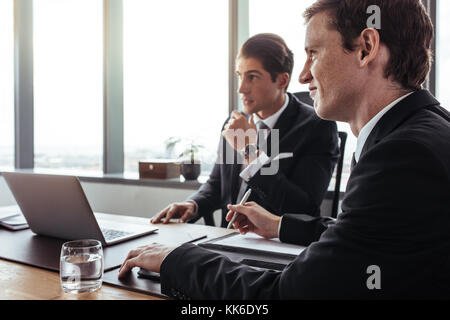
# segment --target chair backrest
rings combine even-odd
[[[340,188],[342,175],[344,156],[347,138],[347,133],[339,131],[340,147],[340,154],[337,165],[336,171],[335,182],[335,186],[332,205],[331,210],[331,217],[336,218],[338,213],[340,197]],[[309,92],[298,92],[293,94],[297,99],[306,104],[313,106],[314,102],[310,96]]]
[[[339,205],[340,197],[340,189],[341,181],[343,166],[344,156],[347,138],[347,134],[348,133],[339,131],[338,134],[339,134],[340,142],[340,154],[337,165],[336,172],[335,183],[335,187],[332,206],[331,215],[334,218],[336,218],[338,214]]]

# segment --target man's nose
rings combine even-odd
[[[300,74],[299,78],[299,82],[302,84],[307,84],[311,82],[313,78],[312,74],[311,73],[309,65],[306,63],[303,69]]]
[[[244,82],[246,81],[241,81],[238,89],[238,93],[240,94],[244,94],[249,92],[249,90],[248,85]]]

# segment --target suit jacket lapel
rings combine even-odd
[[[292,127],[292,123],[295,119],[300,109],[298,106],[299,102],[294,96],[288,93],[289,97],[289,103],[284,112],[280,116],[275,125],[273,129],[278,129],[280,141],[283,137]],[[237,158],[238,156],[236,151],[234,151],[235,163],[232,167],[231,195],[233,201],[236,201],[239,192],[241,181],[239,174],[242,170],[242,165],[237,164]],[[271,133],[269,133],[266,142],[267,152],[268,156],[277,156],[271,154]]]
[[[281,142],[282,139],[292,127],[292,123],[295,119],[300,109],[298,106],[299,101],[293,99],[296,99],[292,94],[288,93],[289,101],[288,105],[275,124],[274,129],[279,130],[279,137]],[[272,155],[271,149],[271,145],[272,131],[271,131],[267,138],[266,143],[267,150],[269,158],[277,155]]]
[[[419,90],[401,101],[384,115],[379,121],[374,128],[366,141],[361,153],[361,157],[377,143],[393,131],[411,116],[419,110],[430,106],[439,105],[439,103],[427,90]]]

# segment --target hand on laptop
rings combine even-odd
[[[249,202],[244,205],[229,205],[226,207],[230,210],[226,217],[226,221],[230,221],[232,218],[235,212],[239,214],[236,219],[233,225],[241,234],[245,234],[249,232],[252,232],[269,239],[279,237],[278,233],[279,225],[281,218],[278,216],[274,215],[259,205],[254,202]]]
[[[169,253],[173,251],[176,247],[169,246],[153,243],[155,244],[140,247],[135,250],[132,250],[129,252],[127,257],[119,270],[119,278],[123,277],[130,271],[135,267],[139,267],[151,271],[160,273],[160,268],[163,261]]]
[[[180,219],[182,223],[186,222],[195,216],[196,210],[196,203],[189,201],[181,203],[175,203],[168,206],[163,210],[153,217],[150,221],[152,224],[160,223],[164,217],[166,219],[162,222],[165,224],[169,223],[171,219]]]

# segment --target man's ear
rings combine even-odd
[[[359,59],[360,63],[360,67],[365,67],[377,57],[379,51],[380,43],[380,37],[379,32],[375,29],[371,28],[367,28],[361,32],[360,39],[360,45],[358,49]]]
[[[279,74],[277,78],[278,87],[281,89],[284,88],[287,92],[287,88],[289,84],[290,78],[289,74],[286,72]]]

